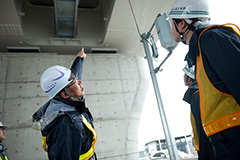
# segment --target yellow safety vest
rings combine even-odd
[[[79,160],[87,160],[91,157],[92,157],[95,151],[95,144],[97,140],[97,135],[94,127],[92,127],[92,126],[82,114],[81,114],[84,125],[93,133],[93,140],[91,148],[85,153],[79,156]],[[46,136],[43,136],[42,139],[42,146],[45,151],[48,152],[46,145]]]
[[[193,136],[194,140],[195,150],[199,151],[199,142],[197,132],[196,126],[195,119],[192,113],[192,110],[190,114],[191,120],[191,122],[193,133],[194,138]]]
[[[95,130],[92,126],[86,119],[83,115],[82,115],[83,122],[86,126],[93,134],[93,139],[92,146],[89,151],[81,155],[80,154],[79,160],[87,160],[94,154],[95,150],[95,144],[97,139],[97,135]]]
[[[201,36],[206,30],[217,27],[230,28],[228,27],[232,28],[240,37],[240,31],[238,27],[236,25],[232,24],[227,24],[225,25],[216,25],[208,27],[202,31],[198,38],[199,56],[197,56],[197,66],[196,77],[199,88],[200,100],[200,107],[202,123],[206,133],[208,137],[209,136],[229,128],[240,125],[240,107],[232,95],[225,93],[222,92],[215,88],[208,78],[204,68],[203,63],[202,55],[200,47],[200,40]]]
[[[3,157],[6,158],[4,160],[8,160],[7,156]],[[0,156],[0,160],[3,160],[1,157]]]

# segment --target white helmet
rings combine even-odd
[[[208,2],[208,0],[176,0],[174,4],[172,6],[169,16],[170,18],[183,19],[206,17],[210,18]]]
[[[195,79],[195,68],[194,64],[193,66],[189,68],[187,64],[183,69],[182,69],[185,74],[190,77],[190,78]]]
[[[56,96],[58,92],[59,92],[66,86],[70,83],[69,79],[71,74],[71,70],[67,68],[57,65],[56,65],[47,69],[42,75],[40,81],[41,87],[45,93],[47,93],[50,99],[51,99]]]
[[[8,128],[8,126],[4,125],[3,124],[0,120],[0,127],[3,128]]]
[[[208,4],[208,0],[176,0],[174,4],[172,6],[171,10],[169,14],[169,18],[176,19],[186,19],[197,18],[202,22],[206,22],[208,23],[210,19],[209,8]],[[186,21],[190,24],[191,23],[190,19],[189,21]]]

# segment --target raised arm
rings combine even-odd
[[[74,61],[71,67],[71,72],[80,80],[82,79],[82,75],[83,63],[84,59],[86,56],[85,51],[84,53],[84,48],[82,48],[80,52],[77,53],[77,56]]]

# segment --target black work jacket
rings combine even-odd
[[[203,33],[200,40],[200,44],[201,48],[203,61],[205,70],[208,77],[211,82],[216,88],[222,92],[230,94],[234,97],[236,101],[240,104],[240,84],[239,86],[240,78],[240,67],[239,63],[240,57],[240,39],[236,33],[232,29],[228,28],[221,28],[217,27],[219,28],[214,28],[210,29]],[[189,67],[196,64],[196,58],[199,54],[198,43],[198,38],[200,34],[207,26],[197,29],[193,34],[190,40],[189,45],[189,50],[185,58],[188,63]]]
[[[7,149],[0,140],[0,160],[7,160],[7,159],[6,152],[7,154]]]
[[[48,156],[49,160],[64,160],[69,159],[74,160],[78,160],[79,156],[87,152],[92,146],[93,139],[93,135],[91,131],[83,124],[81,114],[86,118],[89,123],[93,126],[93,120],[92,116],[89,111],[85,106],[85,102],[76,101],[72,101],[64,99],[53,99],[48,102],[33,115],[33,119],[40,119],[41,128],[42,136],[46,138],[46,144],[48,152]],[[94,154],[90,159],[95,160],[96,158]]]

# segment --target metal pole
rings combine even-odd
[[[166,117],[162,102],[158,84],[156,76],[156,71],[155,73],[154,68],[150,51],[150,44],[148,43],[149,39],[149,38],[144,32],[141,36],[145,51],[149,67],[152,80],[155,93],[157,102],[158,104],[159,112],[162,123],[166,141],[167,142],[168,150],[170,157],[171,160],[179,160],[175,139],[172,134],[169,127]]]

